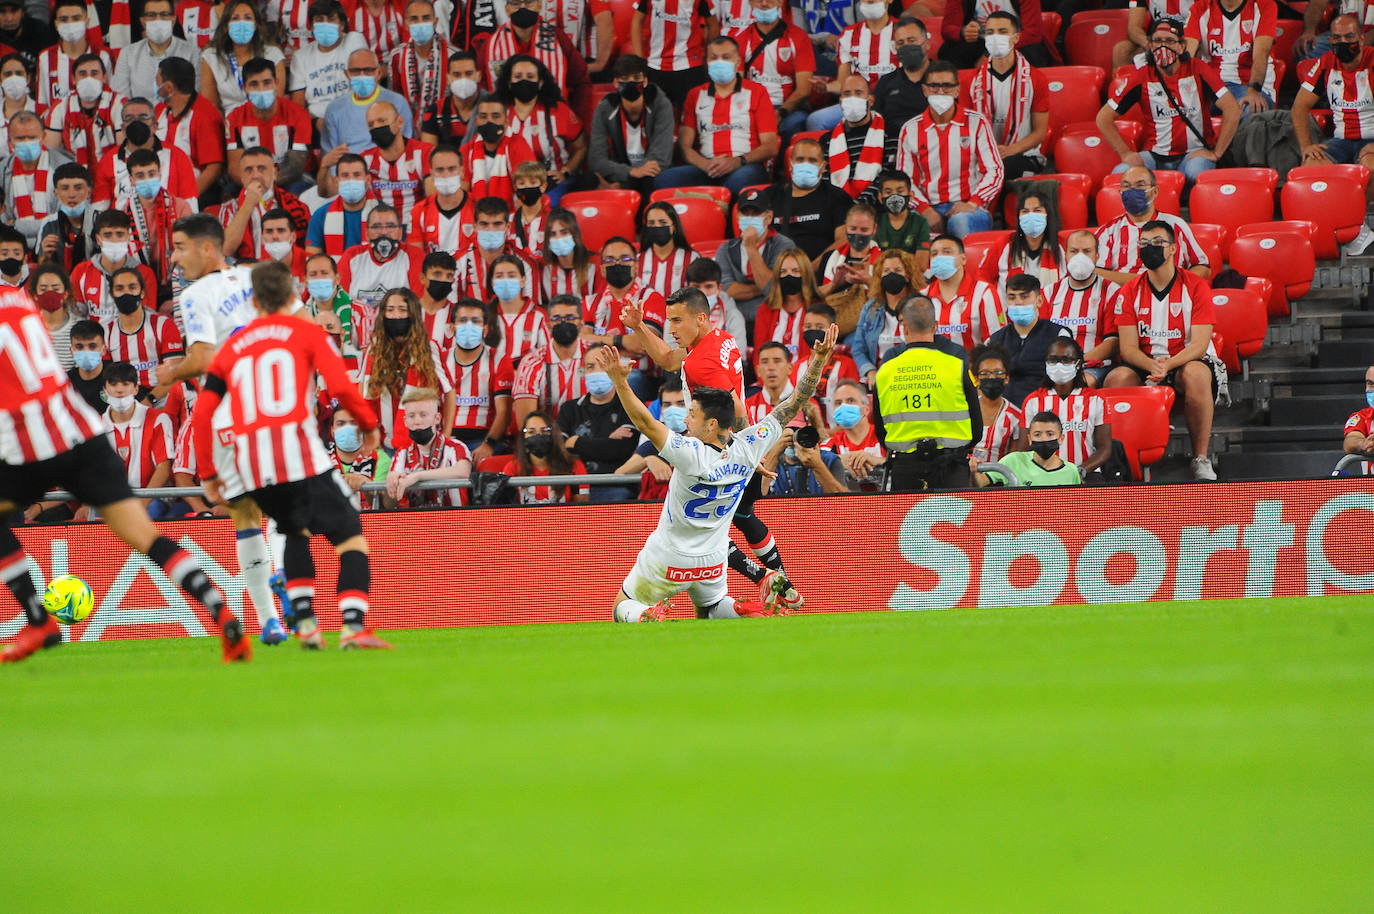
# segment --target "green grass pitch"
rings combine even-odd
[[[223,667],[209,639],[67,646],[0,672],[0,755],[9,770],[0,799],[0,910],[15,911],[935,911],[1348,912],[1374,907],[1374,606],[1366,599],[1330,598],[899,614],[883,613],[653,626],[571,625],[397,632],[393,653],[307,655],[291,646],[259,650],[250,667]]]

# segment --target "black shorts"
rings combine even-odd
[[[0,501],[11,501],[21,510],[41,500],[44,494],[55,489],[64,489],[73,493],[80,503],[100,508],[133,497],[125,465],[114,451],[105,435],[98,435],[53,458],[23,465],[0,464]]]
[[[334,546],[361,533],[360,515],[351,502],[351,491],[336,469],[307,479],[267,486],[248,493],[264,514],[276,520],[281,531],[286,534],[305,532],[324,535]]]
[[[1183,392],[1180,385],[1180,373],[1183,366],[1179,366],[1167,373],[1164,379],[1161,383],[1171,387],[1181,396]],[[1200,359],[1199,360],[1210,371],[1211,379],[1212,398],[1216,398],[1219,388],[1216,370],[1210,362]],[[1149,373],[1133,365],[1125,365],[1139,376],[1141,386],[1145,385]]]

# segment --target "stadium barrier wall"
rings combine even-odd
[[[764,500],[759,509],[774,531],[810,611],[893,610],[1374,593],[1374,478],[1345,478],[1291,482],[962,492],[921,496],[885,495]],[[618,587],[662,509],[657,503],[368,513],[363,516],[373,555],[372,625],[380,629],[608,620]],[[68,636],[80,640],[206,635],[209,622],[150,561],[129,550],[99,523],[20,528],[36,581],[71,572],[89,581],[96,594],[96,610]],[[228,519],[169,521],[162,527],[197,556],[252,630],[257,625],[237,575],[233,531]],[[316,541],[320,617],[327,628],[339,625],[332,585],[338,564],[326,544]],[[23,616],[9,600],[0,619],[0,637],[11,637]],[[750,598],[754,590],[742,577],[732,575],[731,593]],[[673,616],[688,617],[691,607],[679,596]]]

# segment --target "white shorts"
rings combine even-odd
[[[694,605],[700,608],[713,606],[728,595],[726,580],[726,552],[700,556],[688,556],[663,547],[650,540],[641,550],[632,569],[622,585],[623,592],[631,599],[650,605],[662,602],[677,594],[687,591]]]
[[[231,428],[214,430],[213,465],[223,491],[223,497],[228,501],[246,494],[247,490],[237,465],[237,454],[234,444],[234,434]]]

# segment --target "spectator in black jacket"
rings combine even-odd
[[[1025,273],[1016,273],[1006,280],[1006,312],[1009,320],[1006,326],[993,333],[987,343],[1002,346],[1009,354],[1011,360],[1007,367],[1010,375],[1005,396],[1014,404],[1020,404],[1039,384],[1045,373],[1046,354],[1051,344],[1060,337],[1073,337],[1072,330],[1039,317],[1042,305],[1041,287],[1038,277]]]
[[[634,452],[638,439],[637,431],[619,402],[607,373],[590,369],[591,362],[585,356],[605,344],[593,344],[584,352],[583,369],[588,395],[563,403],[558,414],[558,424],[565,437],[564,443],[567,450],[582,460],[591,474],[609,474],[625,463]],[[633,499],[638,489],[618,486],[597,486],[592,488],[591,497],[592,502],[619,502]]]
[[[618,57],[612,69],[617,90],[600,101],[592,117],[588,162],[601,187],[638,189],[646,199],[653,188],[653,179],[672,164],[674,145],[674,113],[671,103],[656,87],[649,84],[644,58],[628,54]]]

